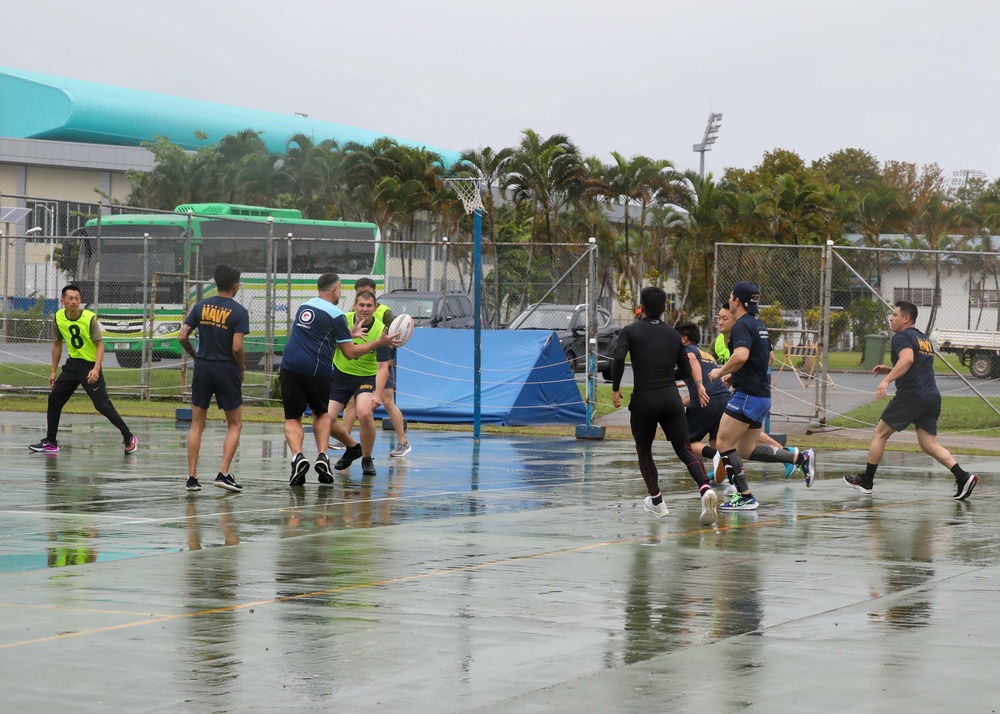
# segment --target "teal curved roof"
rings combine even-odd
[[[266,112],[8,68],[0,67],[0,136],[113,145],[138,146],[144,141],[155,141],[154,136],[162,136],[185,149],[199,149],[245,129],[262,132],[262,139],[271,151],[284,153],[288,138],[299,133],[309,136],[317,143],[332,138],[342,145],[351,141],[368,144],[385,134],[299,116]],[[424,147],[441,155],[447,167],[458,160],[459,153],[396,137],[390,137],[404,145]],[[194,132],[206,133],[209,139],[202,141],[195,137]]]

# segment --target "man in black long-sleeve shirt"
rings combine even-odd
[[[642,319],[625,327],[619,335],[612,367],[613,404],[617,409],[621,404],[620,384],[624,371],[626,355],[630,353],[634,379],[634,388],[629,404],[631,429],[639,461],[639,467],[649,494],[644,501],[644,508],[658,517],[666,516],[668,512],[659,489],[657,468],[652,456],[652,446],[658,424],[698,486],[702,503],[701,524],[710,525],[717,520],[718,500],[711,488],[701,460],[693,452],[689,438],[684,408],[676,385],[677,373],[682,378],[691,378],[691,369],[679,333],[660,319],[665,306],[666,292],[661,288],[651,286],[643,289],[640,296]]]

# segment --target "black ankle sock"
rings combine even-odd
[[[966,478],[968,474],[957,462],[950,470],[955,477],[960,480]]]
[[[662,495],[663,494],[658,493],[658,494],[652,497],[652,504],[654,505],[658,505],[663,502]]]

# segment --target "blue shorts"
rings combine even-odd
[[[725,413],[738,420],[749,424],[751,429],[758,429],[763,427],[763,422],[767,417],[771,407],[771,397],[761,397],[753,396],[737,391],[732,396],[726,407]]]
[[[242,398],[240,368],[235,362],[227,362],[204,360],[196,360],[194,366],[194,374],[191,385],[192,405],[199,408],[208,409],[211,405],[212,396],[215,397],[219,407],[225,411],[231,411],[242,406]]]

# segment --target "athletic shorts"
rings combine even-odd
[[[771,397],[763,397],[751,396],[739,391],[733,393],[726,407],[725,413],[734,418],[749,425],[750,429],[758,429],[763,427],[763,422],[767,418],[771,405]]]
[[[714,440],[717,436],[720,422],[729,400],[729,396],[713,397],[707,407],[687,407],[686,418],[691,442],[701,442],[707,436],[709,441]]]
[[[897,395],[889,401],[880,418],[895,431],[904,431],[910,424],[932,435],[937,435],[937,423],[941,409],[941,395],[935,395],[925,398],[905,395],[901,396]]]
[[[307,405],[315,416],[325,414],[328,409],[329,395],[333,377],[322,377],[303,374],[282,368],[279,373],[279,381],[285,420],[300,419],[303,415]]]
[[[376,376],[356,376],[336,371],[329,393],[329,400],[345,406],[352,396],[356,396],[362,393],[374,393]]]
[[[219,407],[225,411],[231,411],[242,406],[242,386],[239,366],[234,362],[227,362],[204,360],[196,360],[194,364],[194,374],[191,385],[192,395],[192,405],[199,408],[208,409],[214,396]]]

